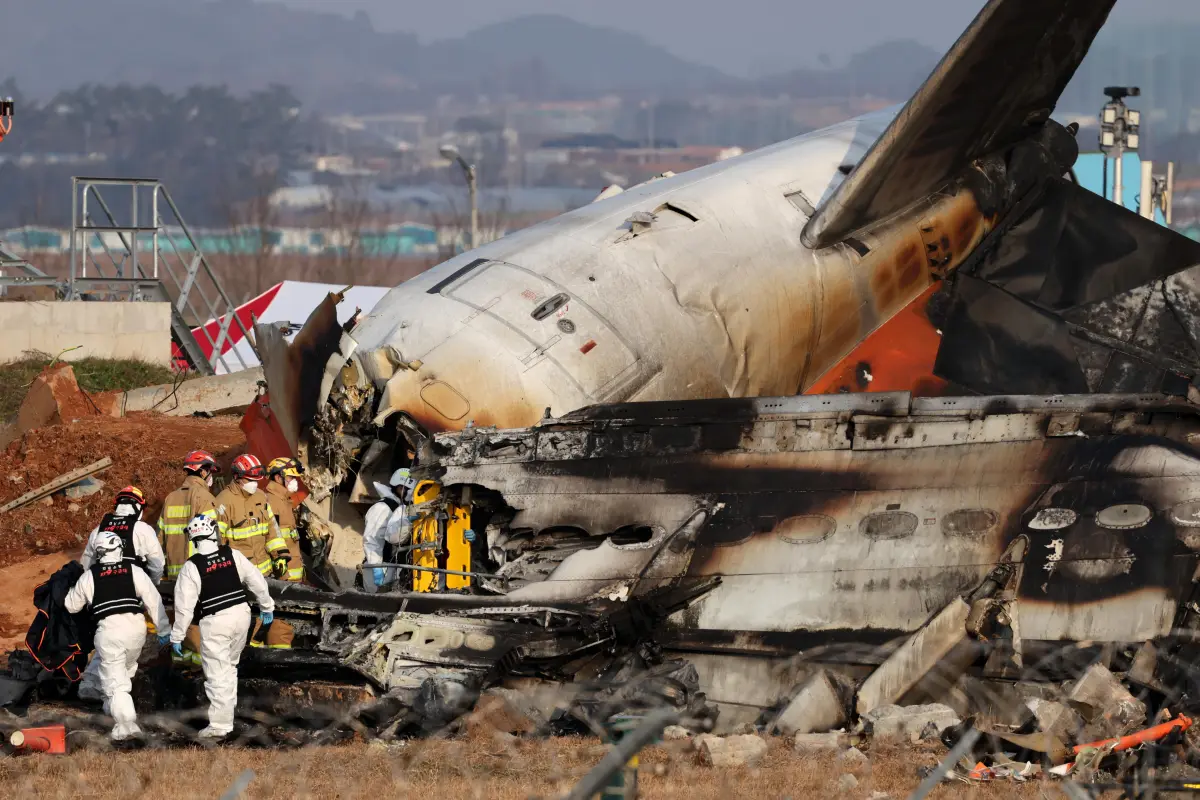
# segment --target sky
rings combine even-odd
[[[717,67],[733,75],[761,75],[802,66],[814,66],[823,52],[836,63],[874,43],[888,39],[910,38],[940,49],[948,47],[983,5],[983,0],[431,0],[282,0],[288,6],[351,14],[363,9],[380,30],[414,32],[424,40],[456,37],[484,25],[531,13],[556,13],[585,22],[632,31],[684,58]],[[1123,20],[1181,18],[1200,22],[1200,3],[1195,0],[1119,0],[1113,18]]]

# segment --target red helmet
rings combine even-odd
[[[213,472],[219,472],[220,469],[213,455],[207,451],[203,450],[194,450],[186,455],[183,464],[185,470],[191,472],[197,472],[202,469],[206,468]]]
[[[114,506],[119,504],[123,501],[132,502],[143,508],[146,504],[145,496],[140,488],[131,485],[123,488],[117,492],[114,501]]]
[[[236,458],[232,465],[232,472],[235,477],[245,477],[257,480],[262,479],[266,477],[266,472],[260,460],[255,456],[251,454],[245,454]]]

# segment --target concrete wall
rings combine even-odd
[[[42,302],[14,301],[0,303],[0,363],[21,358],[25,351],[35,350],[54,355],[68,348],[80,346],[78,350],[65,354],[62,360],[71,361],[87,357],[110,358],[134,358],[156,364],[169,365],[171,358],[170,305],[162,302]]]
[[[205,412],[213,414],[241,412],[253,402],[258,393],[258,382],[265,378],[261,366],[229,374],[205,377],[190,378],[177,386],[165,385],[135,389],[122,393],[117,400],[119,412],[123,414],[132,412],[153,411],[172,416],[189,416],[197,412]]]

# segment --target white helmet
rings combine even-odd
[[[208,516],[204,515],[197,515],[188,523],[187,530],[190,541],[195,542],[206,539],[211,539],[215,541],[217,538],[217,525],[215,520]]]
[[[109,532],[104,532],[98,535],[95,547],[95,552],[97,556],[97,560],[108,563],[113,563],[121,560],[123,556],[123,543],[121,537],[115,533]]]
[[[400,468],[395,471],[391,477],[389,482],[392,487],[403,487],[407,489],[411,489],[415,487],[417,481],[412,477],[409,468]]]

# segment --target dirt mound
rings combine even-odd
[[[68,472],[108,456],[114,465],[97,477],[106,484],[99,493],[73,501],[59,495],[0,515],[0,567],[21,562],[35,556],[80,547],[89,531],[112,506],[115,491],[131,483],[142,488],[150,502],[144,517],[149,521],[156,521],[163,498],[182,481],[181,461],[188,451],[202,447],[214,453],[226,471],[230,462],[245,446],[238,417],[196,418],[138,414],[123,418],[95,416],[32,430],[0,452],[0,506]]]

